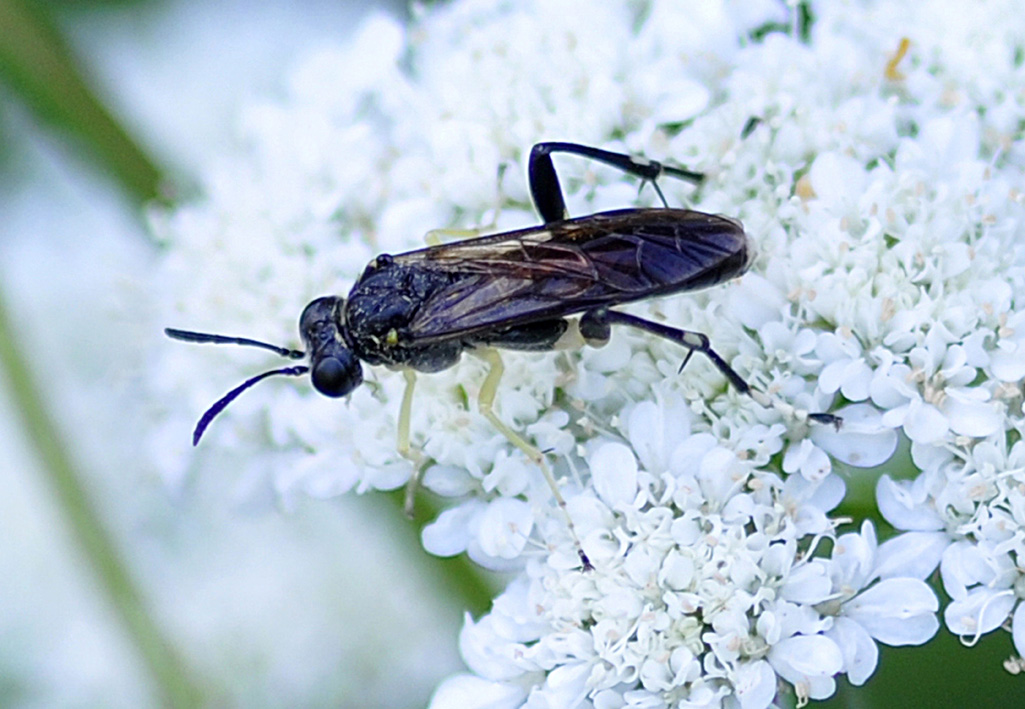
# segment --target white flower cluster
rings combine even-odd
[[[564,541],[556,559],[532,556],[523,575],[498,598],[491,613],[476,624],[469,618],[461,638],[461,653],[475,674],[450,678],[437,692],[433,706],[624,707],[705,707],[734,701],[743,707],[767,707],[776,697],[778,678],[792,684],[800,700],[827,698],[836,689],[834,676],[844,671],[853,684],[862,684],[876,667],[878,641],[893,645],[921,644],[937,630],[937,598],[922,579],[935,568],[936,556],[922,557],[923,545],[901,536],[878,547],[871,524],[835,540],[830,558],[815,555],[819,544],[833,533],[825,514],[840,498],[843,489],[837,484],[811,485],[798,475],[784,481],[744,460],[709,433],[691,433],[688,407],[680,399],[638,403],[629,413],[625,442],[602,442],[587,459],[594,489],[571,500],[570,507],[595,570],[572,569],[572,548]]]
[[[923,581],[939,566],[951,603],[945,615],[949,629],[971,638],[1006,624],[1025,656],[1025,454],[1022,380],[1025,376],[1025,141],[1025,18],[1015,2],[992,0],[965,13],[958,3],[813,5],[806,39],[784,4],[468,0],[425,12],[407,32],[384,18],[370,21],[348,49],[317,52],[295,74],[286,101],[253,107],[243,118],[240,153],[206,175],[207,201],[178,211],[156,226],[170,246],[165,268],[171,323],[276,341],[308,300],[326,293],[343,294],[374,254],[417,248],[428,228],[492,223],[499,229],[537,224],[519,169],[531,144],[545,139],[570,140],[683,164],[708,176],[701,187],[662,183],[669,202],[741,219],[759,254],[750,273],[724,288],[629,306],[634,313],[708,334],[716,351],[778,406],[764,407],[728,388],[719,372],[697,354],[680,375],[681,348],[650,336],[617,330],[607,348],[567,354],[509,354],[496,406],[498,416],[549,455],[593,571],[581,571],[568,529],[537,469],[475,410],[486,364],[471,356],[452,369],[419,378],[412,420],[413,443],[429,461],[424,486],[459,501],[424,532],[424,546],[436,554],[466,553],[488,567],[521,571],[487,617],[466,624],[461,649],[474,674],[453,678],[438,691],[433,706],[630,707],[770,706],[782,679],[802,699],[830,696],[837,673],[861,684],[876,668],[876,644],[923,644],[936,630],[937,599]],[[250,475],[270,475],[282,495],[401,487],[413,472],[394,441],[403,377],[368,369],[366,383],[343,404],[289,383],[263,384],[234,404],[213,426],[204,445],[252,452]],[[170,475],[187,468],[179,440],[186,419],[215,398],[227,374],[246,379],[257,355],[176,347],[161,361],[156,386],[174,407],[159,447]],[[877,547],[872,526],[837,537],[831,513],[846,495],[842,470],[890,462],[891,474],[878,482],[878,510],[902,534]],[[638,204],[637,183],[609,169],[568,158],[558,164],[573,215]],[[831,410],[844,417],[842,430],[807,422],[799,413]],[[892,459],[902,437],[910,450]]]

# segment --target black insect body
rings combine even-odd
[[[463,350],[489,346],[510,349],[551,350],[568,329],[567,316],[585,312],[599,326],[602,308],[675,291],[711,285],[744,271],[748,258],[745,237],[740,225],[724,218],[676,209],[633,210],[610,212],[529,229],[376,259],[356,282],[347,299],[329,297],[316,300],[304,319],[317,330],[333,327],[353,354],[340,381],[318,381],[318,346],[312,342],[315,386],[324,393],[343,395],[359,383],[358,360],[432,373],[454,365]],[[325,342],[333,352],[337,337]]]
[[[404,370],[408,384],[399,419],[399,450],[410,458],[409,424],[414,372],[436,372],[454,365],[465,350],[483,357],[492,367],[480,391],[480,410],[493,424],[542,468],[560,505],[565,506],[540,452],[496,417],[491,409],[503,367],[495,348],[535,351],[607,342],[612,324],[628,325],[674,341],[688,350],[686,361],[695,350],[702,351],[737,389],[765,405],[775,403],[766,395],[753,389],[711,349],[706,336],[611,310],[615,305],[711,286],[742,274],[751,262],[751,247],[740,223],[727,217],[668,207],[625,209],[569,219],[551,157],[552,152],[572,153],[612,165],[653,184],[663,174],[699,182],[701,175],[573,143],[540,143],[532,149],[528,167],[531,195],[544,222],[541,226],[430,247],[401,254],[378,256],[369,264],[346,297],[328,296],[313,300],[300,316],[300,331],[306,347],[305,353],[247,339],[167,329],[168,336],[192,342],[230,343],[260,346],[293,358],[308,356],[310,364],[265,372],[231,391],[202,416],[193,435],[196,444],[211,420],[245,389],[273,374],[300,375],[309,371],[314,388],[329,397],[345,396],[363,381],[361,362]],[[837,422],[828,414],[811,414],[815,420]]]

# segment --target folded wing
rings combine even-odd
[[[417,342],[447,339],[487,330],[566,316],[601,307],[710,286],[743,273],[750,260],[748,242],[740,224],[725,217],[678,209],[630,209],[598,214],[539,227],[425,249],[395,256],[396,263],[417,263],[454,274],[456,278],[426,299],[410,322],[406,335]]]

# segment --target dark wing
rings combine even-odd
[[[566,316],[595,308],[713,285],[743,273],[750,260],[749,246],[741,224],[725,217],[678,209],[627,209],[588,216],[538,227],[433,247],[394,256],[395,264],[419,266],[455,275],[452,281],[429,295],[408,325],[407,335],[414,341],[427,342]]]

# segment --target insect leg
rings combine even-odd
[[[412,517],[414,513],[414,506],[415,496],[421,479],[423,458],[419,451],[414,451],[410,444],[410,428],[412,401],[416,378],[415,370],[406,368],[402,370],[406,384],[399,412],[397,449],[399,454],[413,463],[414,469],[406,488],[404,509],[407,516]]]
[[[424,236],[424,240],[427,246],[431,247],[438,246],[449,241],[464,240],[478,237],[490,229],[490,225],[477,228],[457,229],[441,228],[429,230]]]
[[[711,348],[709,338],[704,334],[668,326],[625,313],[602,308],[585,312],[580,320],[580,330],[585,339],[601,341],[608,338],[611,325],[618,324],[625,325],[646,331],[674,342],[689,350],[680,369],[686,365],[694,351],[701,351],[739,392],[749,396],[762,406],[776,408],[788,414],[811,419],[820,423],[831,424],[838,428],[842,422],[841,418],[832,414],[799,412],[790,405],[752,387],[728,364]]]
[[[741,140],[745,139],[751,135],[757,127],[764,122],[762,118],[758,116],[751,116],[745,123],[741,131],[740,136]]]
[[[491,424],[540,468],[556,502],[566,519],[568,529],[584,569],[589,571],[593,568],[581,545],[564,499],[560,492],[556,481],[546,464],[543,453],[529,443],[519,434],[500,420],[492,409],[500,380],[504,371],[504,366],[498,351],[492,348],[481,348],[472,351],[489,365],[489,371],[481,387],[478,399],[479,411]]]
[[[697,183],[704,179],[702,174],[665,165],[655,161],[603,150],[575,143],[559,142],[545,142],[534,145],[529,157],[528,166],[528,176],[530,189],[534,203],[545,224],[566,219],[568,215],[560,184],[551,157],[553,152],[562,152],[586,157],[617,168],[653,184],[664,205],[665,200],[655,180],[664,175],[669,175]]]
[[[492,425],[527,456],[534,463],[546,469],[546,477],[548,474],[543,454],[513,430],[501,421],[493,411],[493,406],[497,392],[497,388],[504,371],[504,366],[497,350],[489,347],[473,351],[489,365],[490,369],[481,388],[478,399],[479,412],[486,417]]]

